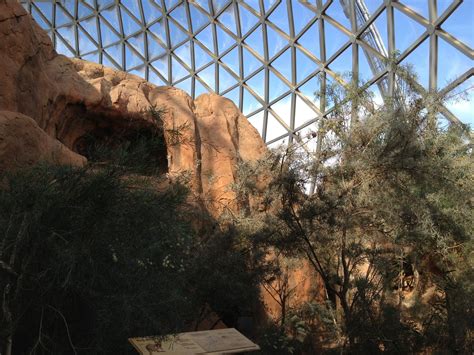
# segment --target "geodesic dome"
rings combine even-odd
[[[88,0],[21,0],[23,5],[50,35],[57,51],[68,56],[77,57],[136,74],[155,84],[177,86],[195,97],[205,92],[215,92],[234,101],[257,129],[268,144],[291,140],[311,129],[318,120],[329,113],[332,105],[322,97],[315,100],[314,92],[323,90],[331,82],[344,82],[342,73],[354,73],[380,98],[393,90],[393,75],[386,63],[390,53],[398,52],[397,63],[413,63],[423,90],[451,91],[457,87],[472,97],[474,46],[474,1],[450,0],[247,0]],[[450,121],[474,122],[472,102],[452,103],[443,109],[443,115]]]

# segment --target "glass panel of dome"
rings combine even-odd
[[[145,56],[145,48],[144,37],[144,33],[140,33],[136,35],[127,39],[127,42],[139,52],[137,53],[143,54],[141,55]]]
[[[271,108],[278,117],[289,127],[291,127],[291,119],[292,115],[291,108],[292,95],[287,95],[271,106]]]
[[[57,27],[67,24],[71,23],[73,20],[69,14],[57,3],[55,7],[56,14],[55,18],[56,26]]]
[[[73,26],[68,26],[66,27],[62,27],[57,29],[57,31],[61,36],[69,45],[73,50],[75,47],[75,30]]]
[[[241,87],[237,87],[223,94],[223,96],[231,100],[237,107],[239,106],[240,88]]]
[[[142,0],[142,3],[145,20],[146,24],[150,24],[157,19],[162,15],[161,9],[151,0]]]
[[[209,23],[209,19],[205,14],[192,4],[189,4],[190,16],[191,17],[192,29],[194,33],[198,32],[198,31],[208,23]]]
[[[321,77],[320,79],[321,75],[320,73],[309,80],[304,84],[298,88],[299,93],[300,92],[311,101],[314,103],[317,108],[320,108],[319,101],[319,99],[316,99],[316,92],[320,92]]]
[[[166,53],[166,49],[157,41],[155,37],[148,33],[147,32],[148,46],[148,58],[151,60]]]
[[[408,56],[400,63],[405,64],[409,64],[412,68],[417,77],[417,81],[426,89],[428,89],[429,77],[429,39],[426,39]]]
[[[172,82],[174,83],[189,75],[189,72],[187,68],[174,56],[172,56]]]
[[[248,118],[249,122],[251,123],[253,127],[255,127],[261,136],[262,136],[263,132],[264,118],[264,113],[265,112],[261,111],[249,117]]]
[[[120,26],[117,13],[118,9],[117,7],[113,7],[106,10],[104,10],[100,12],[100,16],[101,16],[107,20],[110,25],[111,23],[112,28],[114,28],[117,32],[120,31]]]
[[[299,95],[295,95],[295,124],[294,122],[295,128],[296,128],[313,119],[318,116],[317,115],[316,113]]]
[[[97,0],[97,2],[99,10],[101,10],[109,6],[114,3],[114,0]],[[142,1],[145,2],[145,0]],[[66,2],[68,2],[67,0]]]
[[[438,88],[440,89],[444,88],[447,84],[456,79],[473,67],[474,62],[441,38],[438,38]]]
[[[292,3],[293,11],[293,17],[298,20],[294,21],[294,25],[295,35],[299,34],[303,29],[310,21],[312,19],[315,17],[315,13],[302,4],[297,0],[295,0],[290,3]]]
[[[167,44],[166,34],[166,30],[165,26],[164,21],[165,20],[161,19],[159,21],[154,24],[149,28],[150,32],[154,35],[165,45]]]
[[[122,18],[123,25],[124,31],[124,35],[127,36],[131,35],[139,31],[141,31],[141,27],[139,23],[133,19],[127,11],[122,7],[120,7],[120,11]]]
[[[233,48],[231,51],[221,58],[221,61],[227,65],[237,76],[240,72],[239,67],[239,51],[238,47]]]
[[[78,1],[78,18],[80,19],[93,15],[93,8],[92,8],[80,1]]]
[[[221,93],[226,90],[235,85],[238,83],[236,79],[221,65],[219,65],[219,93]]]
[[[168,58],[167,56],[162,56],[164,57],[159,58],[150,64],[165,78],[168,78],[168,67],[169,63]]]
[[[270,70],[269,75],[269,102],[271,102],[289,90],[289,87],[279,78],[272,72]]]
[[[215,64],[211,64],[211,65],[207,67],[198,73],[198,75],[203,81],[203,82],[207,84],[211,90],[215,90]]]
[[[117,44],[106,48],[104,50],[109,56],[109,57],[119,65],[119,68],[123,70],[122,65],[123,60],[122,59],[122,44]]]
[[[359,81],[363,83],[372,79],[374,75],[373,70],[370,65],[367,59],[367,56],[373,60],[374,65],[374,69],[377,73],[384,68],[384,65],[380,67],[376,67],[374,63],[378,63],[382,64],[380,58],[376,58],[375,54],[368,52],[367,55],[362,46],[359,46],[358,50],[359,52],[359,62],[358,71]]]
[[[442,15],[453,2],[455,0],[438,0],[437,3],[437,7],[438,17],[442,16]]]
[[[78,27],[79,51],[80,55],[84,54],[89,53],[89,52],[98,50],[97,46],[82,28]]]
[[[131,74],[136,75],[142,78],[145,78],[146,74],[146,66],[144,65],[142,65],[130,71]]]
[[[185,8],[184,9],[184,5],[180,4],[182,5],[177,6],[170,14],[174,20],[178,23],[184,28],[187,29],[189,28],[188,23],[188,21]]]
[[[171,46],[174,47],[180,44],[186,40],[187,40],[189,36],[177,25],[172,21],[170,20],[168,23],[170,35]]]
[[[200,41],[204,46],[206,48],[212,52],[216,53],[215,52],[213,37],[213,33],[210,25],[206,27],[201,31],[201,32],[196,35],[196,39]]]
[[[272,7],[278,0],[263,0],[263,1],[265,12],[269,12],[269,11]]]
[[[343,77],[347,77],[351,75],[352,71],[352,44],[341,53],[329,64],[329,68],[335,73]]]
[[[267,28],[267,33],[268,53],[270,61],[275,55],[276,55],[286,46],[288,46],[288,41],[269,26],[267,25],[266,30]]]
[[[271,67],[275,68],[278,72],[282,74],[291,84],[292,80],[292,69],[290,64],[292,61],[292,56],[291,49],[288,49],[284,52],[271,63]]]
[[[73,0],[65,0],[67,1],[62,1],[60,5],[67,11],[71,16],[71,17],[75,18],[76,16],[76,10],[75,1]],[[57,2],[56,6],[58,6],[59,5]]]
[[[349,39],[345,34],[332,25],[327,21],[325,21],[324,26],[325,33],[326,55],[327,60],[332,57]]]
[[[191,78],[188,78],[176,84],[175,83],[175,88],[176,87],[184,91],[189,94],[191,93]]]
[[[287,3],[286,1],[283,1],[273,10],[268,19],[273,23],[280,29],[286,33],[288,34],[290,33],[289,24],[288,14]]]
[[[82,59],[88,61],[95,63],[98,63],[99,61],[99,55],[96,51],[96,53],[93,53],[83,56]],[[144,77],[144,76],[145,75],[141,76]]]
[[[138,2],[138,0],[120,0],[121,4],[127,8],[138,20],[141,20],[141,13],[140,6]]]
[[[91,17],[80,22],[82,23],[77,26],[84,29],[91,37],[95,42],[98,42],[97,25],[96,17]]]
[[[262,70],[251,78],[246,81],[246,84],[263,100],[265,97],[265,72],[262,68]]]
[[[168,11],[174,7],[175,5],[179,3],[179,0],[164,0],[165,6]]]
[[[317,58],[321,58],[320,56],[319,33],[319,27],[318,22],[315,22],[298,40],[297,42],[301,45],[313,55]]]
[[[259,0],[245,0],[246,5],[247,4],[258,13],[260,14],[260,7]]]
[[[100,24],[101,36],[102,44],[103,46],[107,46],[113,43],[120,41],[120,38],[118,34],[108,25],[104,19],[100,18],[99,17]]]
[[[137,66],[141,65],[144,61],[144,59],[140,57],[138,53],[133,50],[131,46],[127,44],[126,46],[125,44],[125,56],[126,70],[129,70],[136,67]]]
[[[342,8],[341,3],[340,1],[333,1],[331,5],[326,9],[325,13],[335,20],[340,24],[344,26],[346,29],[351,30],[351,24],[349,18],[350,15],[348,11],[351,11],[348,9]]]
[[[195,91],[194,96],[197,97],[202,94],[207,93],[210,91],[203,85],[199,79],[200,78],[196,78],[195,81]]]
[[[241,29],[242,36],[248,33],[259,21],[259,19],[243,6],[239,3],[239,13]]]
[[[369,1],[364,1],[364,4],[370,16],[372,16],[381,6],[385,6],[385,1],[383,0],[371,0]]]
[[[242,110],[244,115],[247,116],[262,107],[261,103],[245,88],[244,87],[243,94],[243,108]]]
[[[199,69],[205,65],[213,61],[213,59],[207,52],[203,50],[199,44],[195,43],[194,42],[195,69]]]
[[[424,16],[427,19],[429,19],[429,15],[428,2],[425,0],[401,0],[400,2],[404,5],[408,7],[420,15]]]
[[[212,1],[213,6],[214,14],[216,14],[226,6],[229,2],[229,0],[212,0]]]
[[[317,69],[317,64],[310,59],[307,55],[297,48],[296,49],[296,74],[297,81],[298,83],[302,81],[308,77],[308,75],[309,75]]]
[[[470,77],[470,78],[460,85],[447,96],[452,98],[448,101],[446,107],[461,120],[464,124],[469,124],[471,129],[474,127],[474,77]]]
[[[248,77],[251,74],[257,69],[261,67],[263,64],[249,51],[244,47],[243,50],[243,67],[244,77]]]
[[[268,120],[266,136],[266,140],[269,141],[282,137],[288,134],[288,130],[284,127],[281,124],[271,113],[268,113]]]
[[[32,4],[32,15],[34,19],[42,29],[47,30],[51,28],[51,25],[44,19],[44,15],[42,15],[40,11],[35,7],[33,6],[36,4]]]
[[[221,55],[233,45],[235,44],[235,40],[218,25],[216,25],[217,44],[218,48],[218,54]]]
[[[386,13],[384,10],[376,19],[364,32],[360,37],[361,40],[383,55],[388,57],[388,47],[387,22]],[[378,48],[377,41],[381,40],[384,48]]]
[[[395,39],[396,49],[402,53],[426,31],[425,27],[421,25],[400,11],[395,8],[394,15],[395,35]]]
[[[105,50],[103,53],[102,60],[102,64],[107,67],[120,70],[122,69],[120,64],[116,63],[114,59],[109,56]],[[120,62],[121,64],[121,59]],[[117,59],[118,61],[118,58]]]
[[[234,6],[232,3],[218,18],[218,21],[223,24],[226,28],[235,34],[237,34],[236,19],[235,17]]]
[[[149,73],[148,81],[158,86],[164,86],[168,84],[150,68]]]
[[[263,38],[263,34],[262,27],[260,24],[244,41],[247,45],[255,51],[256,51],[259,56],[263,59],[264,57]]]
[[[75,55],[72,49],[69,48],[66,44],[61,38],[60,35],[57,35],[56,38],[56,48],[57,52],[70,57],[74,57]]]
[[[443,23],[441,27],[459,40],[463,42],[467,45],[472,49],[474,49],[474,1],[466,1],[461,3],[458,7],[448,19]]]

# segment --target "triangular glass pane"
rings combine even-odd
[[[334,61],[329,64],[329,68],[335,73],[340,76],[346,78],[351,76],[352,70],[352,46],[347,47],[340,55],[336,57]]]
[[[326,11],[327,16],[328,15],[345,27],[346,29],[351,30],[351,24],[348,15],[350,16],[349,12],[350,10],[349,8],[346,10],[343,9],[340,1],[333,1],[332,3]],[[347,16],[346,14],[347,11]]]
[[[268,19],[273,23],[279,28],[283,31],[288,34],[290,33],[289,26],[288,12],[287,7],[287,3],[286,1],[282,1],[275,9],[271,14]]]
[[[187,18],[186,11],[184,7],[185,6],[181,4],[173,10],[170,14],[172,18],[184,28],[187,29],[189,28]]]
[[[239,58],[238,47],[233,48],[231,51],[221,58],[221,61],[227,65],[236,75],[239,75],[240,71],[239,66]]]
[[[348,41],[348,37],[342,32],[328,22],[326,20],[325,25],[326,59],[329,59],[335,53]]]
[[[76,14],[75,1],[63,1],[61,4],[64,9],[74,18],[77,16],[75,16]]]
[[[235,16],[234,7],[235,6],[231,5],[218,17],[218,21],[223,24],[226,28],[235,34],[237,34],[236,20]]]
[[[165,6],[168,11],[174,6],[178,3],[179,3],[179,0],[165,0],[164,3],[165,1]]]
[[[174,83],[185,77],[189,75],[189,71],[173,56],[172,57],[172,82]]]
[[[245,0],[246,5],[247,4],[258,13],[260,14],[261,13],[260,9],[260,5],[259,0]]]
[[[315,13],[302,4],[298,1],[292,1],[293,11],[296,21],[294,21],[294,24],[295,34],[299,34],[304,27],[315,17]]]
[[[193,31],[195,33],[199,30],[205,25],[209,22],[209,18],[202,12],[196,7],[192,4],[189,4],[190,14]]]
[[[263,38],[263,34],[261,26],[259,26],[245,39],[245,43],[251,47],[254,50],[262,57],[260,58],[264,58]]]
[[[243,100],[243,114],[246,116],[260,108],[261,108],[261,105],[259,101],[245,88],[244,87]]]
[[[219,89],[220,93],[237,84],[237,81],[223,66],[219,65]]]
[[[279,34],[269,26],[267,26],[267,37],[269,46],[268,50],[270,59],[274,57],[278,52],[288,45],[288,41]]]
[[[177,56],[190,68],[192,67],[191,62],[191,55],[190,48],[191,44],[190,42],[186,42],[186,43],[182,45],[174,50],[175,55]]]
[[[56,27],[71,23],[73,20],[63,8],[57,3],[56,6],[56,15],[55,19],[56,23]]]
[[[473,67],[473,61],[466,56],[461,52],[449,44],[441,38],[438,38],[438,88],[441,89]]]
[[[75,32],[74,27],[70,26],[71,27],[62,27],[57,29],[57,31],[66,42],[73,48],[75,48]]]
[[[234,44],[235,44],[235,40],[228,34],[218,25],[217,24],[216,29],[218,49],[218,54],[221,55]]]
[[[302,81],[308,77],[308,75],[309,75],[317,69],[317,64],[313,61],[310,58],[297,48],[296,51],[296,65],[297,81],[298,83]]]
[[[437,0],[437,9],[438,17],[440,17],[444,12],[453,2],[453,0]]]
[[[369,16],[373,15],[378,9],[380,6],[385,4],[385,0],[369,0],[371,1],[366,1],[364,2],[366,7],[368,11]],[[365,24],[365,21],[364,22]]]
[[[62,54],[68,57],[75,57],[75,55],[73,51],[66,45],[60,37],[61,36],[57,36],[56,39],[56,51],[60,54]]]
[[[265,72],[266,71],[262,70],[261,71],[251,78],[246,81],[246,84],[258,95],[259,95],[262,100],[265,98]]]
[[[121,13],[124,31],[125,36],[128,36],[137,32],[141,30],[141,28],[140,24],[135,21],[122,7],[121,9]]]
[[[37,23],[39,24],[42,29],[47,30],[51,28],[52,26],[48,22],[44,20],[44,15],[41,15],[39,10],[33,6],[32,7],[32,16]]]
[[[292,60],[291,49],[287,49],[287,50],[277,58],[271,63],[271,67],[275,68],[278,72],[284,76],[289,82],[292,82],[292,71],[291,66]]]
[[[146,73],[146,66],[144,65],[141,66],[136,68],[128,72],[139,77],[145,79]]]
[[[429,19],[429,16],[428,1],[424,0],[401,0],[402,3],[420,15],[426,17],[424,18]]]
[[[398,10],[394,10],[395,34],[395,39],[396,49],[403,53],[415,40],[419,38],[422,33],[426,31],[425,27],[419,24]]]
[[[388,57],[388,43],[387,26],[386,13],[384,10],[369,27],[364,32],[361,36],[361,40],[386,57]]]
[[[146,24],[149,24],[154,21],[160,17],[162,13],[160,8],[156,6],[155,2],[151,0],[142,0],[142,3],[145,19]]]
[[[314,103],[317,108],[320,108],[320,105],[319,98],[316,98],[316,93],[320,91],[321,85],[321,78],[320,80],[321,75],[319,74],[312,78],[307,82],[303,85],[299,87],[298,91],[302,93],[309,100]]]
[[[117,42],[121,39],[120,38],[109,26],[102,18],[100,18],[101,30],[101,35],[102,43],[104,47],[116,42]]]
[[[157,75],[154,71],[150,69],[149,74],[148,81],[155,85],[160,86],[164,86],[168,85],[162,78]]]
[[[188,39],[188,35],[183,31],[175,24],[174,25],[173,21],[168,21],[170,36],[171,46],[174,47],[178,45],[184,41]]]
[[[270,141],[272,140],[288,134],[288,130],[284,127],[281,124],[271,113],[268,113],[268,119],[266,137],[266,141]]]
[[[168,78],[168,71],[169,63],[167,55],[159,58],[150,64],[165,78]]]
[[[104,10],[99,13],[101,17],[105,18],[112,26],[112,28],[117,29],[115,30],[119,31],[120,26],[118,18],[117,9],[117,7],[112,7],[112,8],[105,10]]]
[[[79,26],[78,29],[79,48],[79,52],[81,55],[92,51],[98,50],[97,46],[86,34]]]
[[[202,94],[206,94],[210,92],[200,81],[198,78],[195,78],[195,90],[194,97],[196,98]]]
[[[189,78],[174,85],[176,87],[184,91],[189,94],[191,93],[191,83],[192,79],[190,78]]]
[[[319,59],[320,57],[319,34],[318,22],[316,22],[298,39],[298,43],[301,45],[313,55],[317,58]]]
[[[144,56],[145,56],[145,48],[144,33],[140,33],[130,38],[126,41],[133,47],[141,54]]]
[[[269,101],[271,102],[284,93],[289,90],[289,87],[271,71],[269,71]]]
[[[81,21],[80,27],[81,27],[97,42],[98,42],[98,38],[97,25],[96,17],[92,17],[85,20]]]
[[[125,7],[139,20],[141,20],[140,12],[140,8],[138,2],[138,0],[121,0],[120,3]]]
[[[236,87],[236,88],[222,95],[225,97],[229,99],[238,107],[239,107],[240,87]]]
[[[207,12],[210,13],[210,10],[208,0],[196,0],[195,3],[196,3],[203,9]]]
[[[265,0],[263,1],[265,12],[268,13],[272,7],[277,1],[278,0]]]
[[[244,77],[248,76],[263,65],[253,54],[244,47],[243,50],[243,67]]]
[[[144,59],[140,57],[137,53],[135,53],[129,45],[126,45],[125,47],[126,65],[126,69],[127,71],[133,68],[142,64],[143,64],[144,60]]]
[[[271,106],[271,108],[289,128],[291,125],[291,104],[292,96],[291,94],[286,96],[281,99],[276,103]],[[268,134],[267,132],[267,136],[268,138]]]
[[[161,44],[156,40],[154,36],[147,34],[148,38],[148,51],[149,59],[154,59],[154,58],[165,54],[166,52],[165,48],[161,46]]]
[[[454,98],[447,102],[446,106],[462,123],[470,125],[471,133],[474,126],[474,77],[471,77],[465,81],[454,90],[447,95]],[[456,93],[463,93],[462,96],[456,95]]]
[[[472,49],[474,49],[474,1],[470,0],[461,3],[457,8],[448,18],[442,25],[443,29],[448,32],[459,40],[463,42],[467,45]]]
[[[295,95],[296,100],[295,105],[296,103],[295,114],[295,128],[299,127],[305,123],[311,120],[317,116],[316,112],[301,98],[300,99],[299,95]]]
[[[221,10],[228,4],[229,0],[212,0],[214,12],[214,14],[216,14]]]
[[[106,51],[103,52],[102,63],[105,67],[106,67],[119,70],[123,70],[123,69],[120,64],[118,63],[121,63],[121,59],[117,64],[116,61],[109,56]],[[121,58],[121,56],[119,57]],[[118,58],[117,59],[118,61]]]
[[[359,81],[363,83],[373,78],[375,74],[382,70],[385,66],[381,60],[373,54],[369,52],[365,52],[362,46],[359,46],[359,70],[358,74],[359,76]],[[370,63],[367,58],[367,57],[370,58]]]
[[[417,77],[417,81],[426,89],[428,88],[429,80],[429,40],[425,40],[407,57],[402,61],[402,64],[411,64],[414,71]]]
[[[152,25],[149,29],[150,32],[154,35],[161,40],[162,43],[166,45],[167,43],[166,34],[166,30],[165,26],[164,21],[165,20],[161,19],[159,21]]]
[[[211,65],[207,67],[203,70],[198,73],[198,75],[203,81],[205,83],[214,91],[215,89],[215,64],[211,64]]]
[[[79,19],[92,15],[94,10],[82,2],[80,1],[78,1],[78,17]]]
[[[249,117],[248,116],[248,120],[252,125],[253,127],[257,129],[257,130],[261,137],[262,136],[264,120],[264,113],[265,112],[261,111],[257,113]]]
[[[212,31],[211,26],[207,26],[200,32],[196,35],[196,39],[200,41],[204,46],[212,52],[215,53],[216,51],[214,47],[213,35]]]
[[[213,59],[207,52],[203,50],[199,44],[195,43],[194,45],[194,49],[195,55],[194,53],[195,59],[195,68],[198,69],[207,64],[213,61]]]
[[[243,6],[239,3],[239,11],[241,27],[242,36],[248,33],[253,26],[259,22],[259,19],[249,11]]]
[[[122,44],[117,44],[109,47],[104,50],[108,55],[112,61],[116,62],[119,67],[119,69],[124,70],[124,68],[122,68]],[[104,65],[106,65],[105,59],[106,59],[104,55],[103,60]]]

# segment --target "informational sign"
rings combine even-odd
[[[137,338],[129,338],[130,342],[140,354],[145,355],[184,354],[230,354],[260,350],[259,346],[248,339],[234,328],[221,329],[174,334],[162,337],[153,337],[153,336]]]

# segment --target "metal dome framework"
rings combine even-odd
[[[395,74],[391,67],[386,65],[390,53],[400,52],[396,63],[409,63],[411,57],[426,58],[428,62],[420,76],[420,90],[449,92],[460,85],[472,85],[474,70],[472,63],[474,59],[474,33],[465,36],[451,23],[470,10],[472,5],[462,0],[317,0],[308,1],[286,0],[66,0],[21,0],[23,5],[43,29],[47,31],[59,53],[96,62],[138,75],[157,85],[171,85],[184,89],[194,98],[204,92],[215,92],[234,101],[259,131],[268,144],[292,140],[314,128],[318,121],[331,112],[331,103],[323,95],[315,101],[314,91],[324,92],[330,82],[345,83],[341,73],[350,72],[353,76],[364,80],[367,87],[379,96],[390,95],[394,90]],[[468,64],[455,69],[454,77],[446,78],[440,64],[447,61],[439,46],[446,47],[451,56],[462,56]],[[447,119],[454,122],[460,120],[445,106],[441,111]]]

